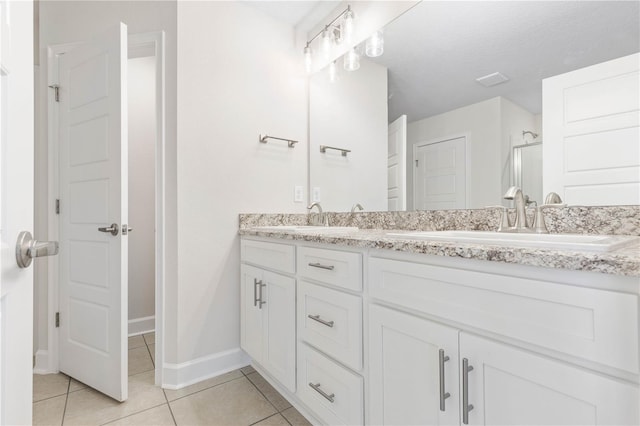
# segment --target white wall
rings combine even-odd
[[[127,24],[129,34],[159,31],[164,31],[166,36],[165,53],[166,57],[165,76],[166,93],[165,190],[166,251],[165,322],[165,361],[174,363],[177,356],[177,233],[176,138],[176,73],[177,59],[176,50],[177,34],[176,1],[40,1],[39,5],[40,11],[40,76],[35,85],[43,88],[37,101],[36,116],[37,127],[36,156],[36,231],[36,235],[47,235],[46,217],[53,207],[47,204],[47,112],[47,46],[88,40],[120,22]],[[40,314],[37,330],[38,349],[44,350],[48,347],[46,321],[50,316],[47,311],[46,262],[40,262],[36,270],[36,288]]]
[[[178,2],[178,228],[179,287],[178,296],[178,360],[195,369],[199,365],[212,365],[206,370],[230,368],[239,359],[239,296],[240,292],[238,218],[240,212],[305,212],[305,203],[293,203],[294,185],[307,186],[307,109],[306,80],[300,46],[296,47],[294,30],[239,2]],[[259,132],[299,140],[295,148],[288,148],[286,143],[276,141],[263,144],[258,143]]]
[[[133,230],[128,236],[129,266],[128,316],[130,333],[153,330],[153,319],[155,308],[155,152],[156,145],[155,70],[155,57],[147,56],[128,60],[128,70],[129,158],[129,224]]]
[[[340,69],[338,81],[330,82],[326,70],[314,74],[310,80],[310,141],[310,186],[320,188],[322,208],[328,211],[349,211],[355,203],[359,203],[368,211],[387,210],[387,68],[362,58],[360,69],[350,72]],[[328,145],[352,150],[346,157],[331,149],[322,154],[319,149],[320,145]]]
[[[413,182],[414,162],[413,153],[414,145],[424,142],[433,142],[463,135],[467,135],[467,186],[466,190],[468,202],[467,208],[481,208],[485,206],[499,204],[502,198],[501,187],[501,147],[500,98],[496,97],[489,100],[463,107],[452,111],[409,123],[407,127],[407,203],[409,210],[413,209]]]

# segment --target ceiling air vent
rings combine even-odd
[[[477,78],[476,82],[486,87],[491,87],[509,81],[509,78],[499,72],[494,72],[496,73],[489,74],[485,76]]]

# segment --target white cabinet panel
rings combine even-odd
[[[299,284],[297,301],[299,337],[329,355],[348,366],[357,370],[362,369],[362,301],[361,297],[348,294],[309,283],[301,280]]]
[[[363,379],[303,343],[298,346],[298,395],[304,403],[308,405],[327,425],[363,425],[364,402],[363,387]]]
[[[362,255],[358,253],[307,247],[298,247],[297,266],[299,275],[303,277],[322,282],[334,286],[356,291],[362,291]]]
[[[241,239],[241,257],[242,261],[275,270],[287,273],[295,273],[295,246],[291,245],[251,240],[245,239]]]
[[[369,284],[371,297],[422,311],[429,314],[593,361],[638,374],[638,295],[571,286],[560,283],[437,266],[377,258],[369,258]]]
[[[459,412],[458,371],[458,330],[386,308],[374,305],[370,308],[369,337],[370,368],[369,383],[369,419],[371,424],[382,425],[437,425],[444,424],[457,425],[460,421]],[[444,375],[440,378],[440,349],[448,360],[442,362]],[[441,402],[440,389],[441,383],[449,397],[443,399],[443,407],[439,406]]]
[[[460,336],[460,359],[467,358],[473,370],[469,372],[469,401],[474,407],[469,413],[469,424],[506,425],[570,425],[639,424],[638,403],[639,394],[637,385],[616,380],[529,352],[462,332]]]
[[[295,393],[295,350],[296,346],[295,329],[295,279],[247,265],[241,264],[241,347],[248,355],[267,369],[270,374],[290,390]]]

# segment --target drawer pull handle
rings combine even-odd
[[[309,263],[308,265],[312,267],[329,270],[334,270],[335,267],[332,265],[324,265],[318,262],[316,263]]]
[[[445,362],[449,361],[449,356],[445,356],[443,349],[439,349],[439,379],[440,407],[440,411],[445,411],[445,399],[450,398],[450,393],[445,391]]]
[[[309,386],[313,389],[330,402],[332,403],[334,402],[335,394],[328,394],[321,389],[320,388],[321,384],[320,383],[314,384],[311,382],[309,382]]]
[[[258,280],[257,278],[254,278],[254,307],[257,306],[257,305],[260,300],[260,299],[257,294],[257,287],[258,285],[262,285],[262,280]]]
[[[473,370],[473,366],[468,365],[468,359],[463,357],[462,368],[462,394],[463,400],[462,404],[463,418],[463,424],[467,425],[469,421],[469,412],[474,409],[473,405],[468,403],[469,395],[469,382],[468,373]]]
[[[322,324],[331,328],[334,327],[334,321],[327,321],[320,318],[320,315],[313,315],[309,314],[308,317],[309,318]]]

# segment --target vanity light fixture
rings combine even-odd
[[[383,34],[382,30],[378,30],[366,41],[365,50],[367,57],[377,57],[382,55],[384,50],[384,41]]]
[[[355,48],[351,48],[344,56],[344,69],[348,71],[354,71],[360,68],[360,57]]]
[[[312,68],[312,56],[313,52],[311,46],[315,39],[321,36],[321,54],[325,59],[329,59],[334,44],[347,40],[348,41],[352,38],[354,30],[354,14],[349,4],[346,9],[330,22],[312,38],[306,42],[303,52],[305,60],[305,68],[309,74]],[[342,22],[337,22],[342,18]]]

